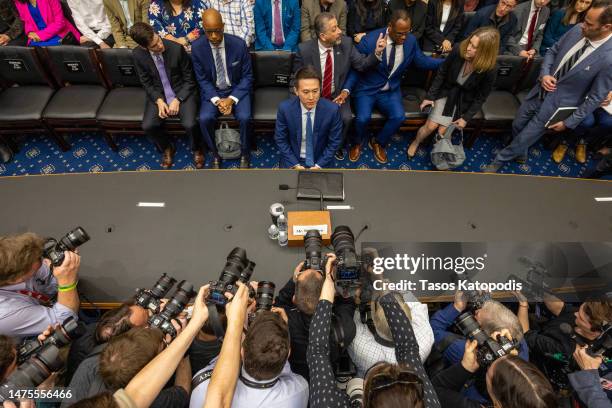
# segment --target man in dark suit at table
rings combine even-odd
[[[163,39],[157,34],[149,24],[142,22],[137,22],[130,28],[130,36],[139,46],[133,50],[133,56],[139,77],[147,96],[142,126],[146,134],[153,139],[157,146],[163,153],[161,167],[167,169],[172,166],[174,154],[176,149],[163,128],[163,123],[166,118],[178,115],[182,125],[190,139],[196,168],[201,169],[204,163],[204,157],[202,149],[202,143],[197,120],[197,89],[190,59],[182,46],[174,42]]]
[[[400,86],[402,75],[413,61],[419,69],[436,70],[444,60],[425,56],[421,51],[414,36],[410,34],[411,22],[408,13],[404,10],[395,10],[388,27],[372,31],[362,38],[356,48],[360,53],[369,54],[376,49],[379,37],[382,33],[386,44],[382,57],[382,63],[378,64],[375,68],[363,73],[351,72],[344,87],[351,89],[355,106],[355,136],[349,154],[350,161],[357,161],[361,153],[362,146],[367,137],[367,128],[375,105],[386,117],[385,125],[378,135],[370,140],[370,145],[374,152],[375,159],[380,163],[387,163],[387,157],[385,147],[392,135],[398,130],[405,119],[405,113]]]
[[[295,76],[295,90],[298,97],[291,97],[280,104],[278,110],[274,137],[281,155],[280,162],[281,167],[299,169],[328,167],[342,140],[342,121],[338,105],[324,98],[320,98],[321,82],[321,77],[311,65],[299,70]]]
[[[349,100],[350,90],[344,86],[349,72],[351,68],[362,73],[380,63],[379,62],[386,43],[381,33],[375,51],[367,56],[358,52],[353,45],[352,39],[343,35],[338,25],[336,17],[330,13],[324,12],[315,17],[315,30],[318,38],[300,43],[293,65],[295,73],[304,66],[312,65],[323,79],[321,97],[331,100],[339,105],[343,123],[343,138],[342,143],[335,156],[339,160],[344,160],[344,146],[349,129],[352,122],[352,113]]]
[[[215,144],[214,129],[220,115],[228,116],[232,114],[239,123],[240,128],[241,150],[240,168],[248,168],[250,163],[249,155],[250,149],[251,97],[253,79],[251,59],[246,43],[239,37],[229,34],[224,34],[224,25],[221,14],[216,9],[207,9],[202,13],[203,25],[206,33],[192,44],[192,56],[196,78],[201,90],[201,105],[199,121],[203,136],[213,154],[212,168],[220,168],[221,160]]]
[[[605,99],[612,88],[612,19],[612,0],[595,0],[586,14],[584,22],[574,27],[549,49],[543,61],[540,73],[540,82],[532,88],[521,105],[512,124],[513,141],[497,153],[493,162],[483,168],[484,172],[497,172],[505,163],[513,160],[523,163],[527,161],[529,148],[541,138],[548,129],[558,132],[576,128],[583,120],[597,109]],[[578,107],[573,113],[565,119],[548,124],[558,109],[564,107]]]

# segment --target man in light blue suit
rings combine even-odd
[[[405,119],[405,115],[400,86],[402,75],[413,61],[418,68],[429,70],[435,70],[442,63],[443,59],[436,59],[423,55],[414,36],[410,34],[411,22],[408,13],[402,9],[394,11],[388,27],[372,31],[365,36],[356,47],[360,53],[367,55],[375,52],[378,38],[381,34],[385,36],[387,44],[381,56],[382,62],[370,70],[359,73],[352,71],[343,87],[350,91],[355,105],[355,135],[349,155],[350,161],[357,161],[367,134],[367,129],[374,105],[386,116],[386,122],[381,132],[370,143],[377,161],[381,163],[387,163],[385,146],[391,137],[399,128]]]
[[[256,32],[255,47],[255,51],[265,51],[280,50],[292,52],[297,51],[300,32],[300,8],[298,0],[256,0],[254,8],[255,32]]]
[[[538,141],[546,130],[545,125],[559,107],[579,107],[576,111],[565,120],[550,124],[549,129],[559,132],[575,128],[600,105],[612,88],[612,0],[595,0],[586,15],[583,23],[577,25],[565,34],[547,53],[543,62],[540,74],[540,83],[531,90],[521,106],[513,123],[513,142],[498,153],[493,162],[484,168],[484,172],[497,172],[505,162],[515,159],[520,162],[526,161],[529,147]]]
[[[192,58],[195,75],[200,88],[201,105],[199,119],[200,126],[204,139],[213,153],[212,168],[220,168],[221,160],[215,144],[214,129],[219,116],[232,114],[239,123],[241,143],[241,155],[240,168],[248,168],[250,163],[250,146],[251,98],[253,79],[251,57],[244,40],[231,34],[224,34],[224,24],[220,13],[214,9],[207,9],[202,13],[203,25],[206,35],[201,37],[192,44]]]
[[[274,137],[280,153],[280,167],[300,169],[309,168],[314,169],[328,167],[342,141],[342,133],[343,125],[338,105],[324,98],[320,98],[321,82],[321,77],[313,66],[307,66],[297,71],[295,78],[295,89],[298,97],[291,97],[280,104],[278,110]]]

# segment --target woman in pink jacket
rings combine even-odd
[[[61,5],[59,0],[15,0],[15,4],[19,14],[20,19],[24,21],[24,30],[27,35],[29,46],[43,46],[60,45],[65,38],[64,43],[68,43],[79,44],[80,34],[75,28],[64,16]]]

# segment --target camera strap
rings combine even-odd
[[[279,379],[278,377],[273,380],[269,382],[255,382],[250,380],[246,378],[241,374],[240,374],[239,378],[241,382],[247,386],[248,387],[256,389],[267,389],[272,387],[277,383]]]
[[[212,328],[218,340],[222,342],[225,334],[225,331],[222,326],[220,317],[218,313],[216,305],[213,303],[208,303],[207,306],[209,313],[209,319]]]
[[[204,382],[210,379],[212,375],[213,371],[213,369],[204,372],[195,376],[192,381],[191,386],[192,390]]]

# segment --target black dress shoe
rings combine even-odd
[[[240,169],[249,169],[250,165],[250,160],[248,156],[242,156],[240,162]]]
[[[11,161],[12,160],[14,155],[12,149],[11,149],[3,144],[0,143],[0,163],[7,163]]]
[[[341,148],[337,150],[335,154],[335,158],[340,161],[344,160],[345,156],[345,152],[344,149]]]
[[[218,157],[213,157],[213,160],[211,165],[212,169],[220,169],[221,165],[221,159]]]

